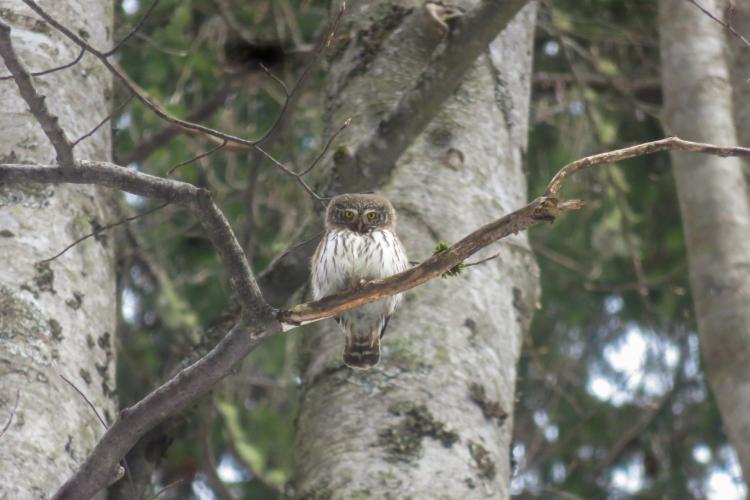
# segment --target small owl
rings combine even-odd
[[[357,286],[360,282],[387,277],[406,270],[409,265],[405,250],[395,231],[396,216],[394,208],[388,200],[381,196],[365,194],[343,194],[333,198],[328,205],[325,222],[326,231],[313,256],[311,276],[313,294],[316,299]],[[335,319],[345,335],[344,361],[349,367],[366,369],[376,365],[380,357],[380,340],[385,332],[390,317],[401,299],[401,295],[394,295],[343,313]]]

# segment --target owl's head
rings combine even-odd
[[[384,197],[371,194],[342,194],[331,199],[326,212],[326,229],[334,228],[345,229],[365,234],[375,229],[395,229],[396,213],[390,202]]]

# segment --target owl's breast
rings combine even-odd
[[[408,267],[408,261],[398,237],[392,231],[376,230],[366,234],[345,230],[341,231],[331,231],[325,236],[317,253],[317,259],[313,267],[313,286],[316,297],[350,288],[355,281],[362,279],[368,280],[382,278],[401,272]]]
[[[348,257],[351,275],[356,278],[367,279],[376,279],[386,277],[398,273],[404,269],[398,254],[400,244],[393,232],[377,230],[366,234],[352,233],[352,251]]]

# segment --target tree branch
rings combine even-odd
[[[74,164],[73,147],[59,123],[58,117],[49,112],[45,102],[45,97],[38,94],[32,82],[31,76],[21,63],[12,45],[10,26],[0,20],[0,54],[17,85],[21,95],[28,105],[32,114],[38,122],[54,148],[57,156],[56,160],[64,169],[72,169]]]
[[[72,171],[66,171],[60,166],[14,165],[0,165],[0,184],[28,181],[57,184],[61,183],[92,184],[113,188],[142,196],[160,199],[185,206],[195,215],[202,224],[208,237],[226,266],[232,287],[245,311],[249,312],[270,311],[270,307],[264,301],[240,245],[222,212],[214,203],[208,190],[183,182],[161,178],[106,162],[78,161]]]
[[[169,416],[183,410],[206,394],[264,339],[304,323],[313,322],[414,287],[439,276],[479,250],[504,237],[524,230],[543,221],[552,221],[563,212],[580,207],[580,202],[559,200],[559,193],[566,178],[582,169],[657,152],[677,149],[723,156],[750,156],[750,148],[717,146],[669,138],[591,156],[572,162],[561,169],[550,182],[543,196],[523,207],[480,228],[439,254],[432,256],[420,265],[386,279],[369,282],[358,288],[275,313],[263,300],[239,245],[222,213],[212,201],[208,192],[187,183],[164,179],[103,162],[80,161],[72,172],[65,172],[60,166],[0,165],[0,184],[27,181],[54,183],[64,182],[97,184],[141,195],[167,199],[186,206],[199,218],[225,264],[230,280],[243,308],[242,318],[217,346],[201,359],[179,373],[135,405],[122,411],[120,417],[107,431],[76,474],[58,492],[54,498],[63,499],[91,498],[116,473],[118,463],[142,435]]]
[[[483,0],[474,10],[451,20],[451,28],[441,50],[435,53],[424,71],[411,88],[404,93],[399,102],[389,115],[381,121],[377,129],[359,145],[355,152],[341,151],[333,156],[346,192],[370,191],[383,184],[395,167],[395,163],[406,149],[440,111],[444,103],[455,91],[476,60],[528,0]],[[274,303],[281,303],[306,280],[309,260],[314,250],[315,245],[303,245],[289,253],[286,258],[275,261],[261,278],[264,289]],[[320,224],[303,231],[306,236],[320,232]],[[347,172],[358,172],[355,177]]]
[[[42,76],[66,69],[71,67],[77,64],[82,59],[86,52],[83,48],[74,59],[68,63],[45,70],[35,72],[31,72],[30,75],[35,77]],[[0,81],[9,80],[14,78],[13,74],[9,75],[0,76]]]
[[[440,111],[446,100],[452,96],[480,55],[487,50],[489,45],[529,0],[483,0],[477,7],[454,20],[442,49],[435,53],[413,87],[404,93],[396,107],[378,126],[371,136],[358,146],[352,158],[363,174],[353,181],[355,185],[346,187],[350,191],[365,191],[380,183],[375,180],[387,177],[393,169],[397,160]]]
[[[168,143],[184,130],[176,124],[170,123],[161,130],[149,136],[122,157],[118,157],[118,161],[125,165],[141,162],[148,158],[156,149]],[[221,109],[233,90],[234,79],[228,77],[230,83],[225,83],[209,98],[193,111],[185,118],[190,122],[201,121],[211,117],[216,112]]]

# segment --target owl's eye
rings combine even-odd
[[[367,219],[372,222],[376,220],[377,218],[377,213],[375,212],[371,212],[367,213]]]
[[[350,220],[352,220],[353,219],[355,215],[353,211],[351,210],[345,210],[343,213],[345,219]]]

